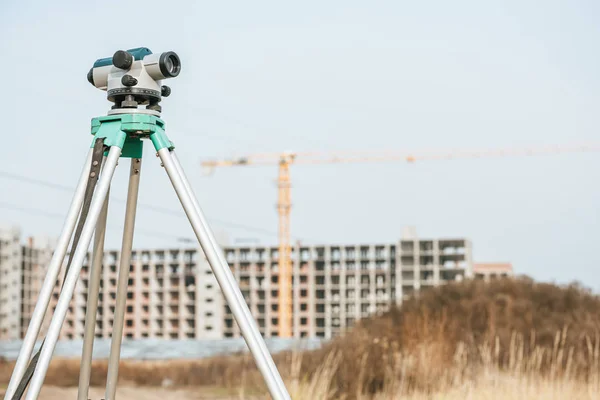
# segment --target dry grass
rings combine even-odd
[[[404,393],[420,392],[431,393],[442,390],[458,382],[473,382],[482,370],[510,371],[516,375],[528,375],[551,380],[562,378],[597,384],[600,370],[600,298],[575,284],[563,287],[523,279],[497,281],[487,284],[480,281],[472,281],[442,286],[425,292],[419,297],[405,302],[401,308],[394,309],[385,315],[363,321],[351,331],[320,350],[306,354],[304,371],[311,372],[332,352],[339,354],[340,366],[332,378],[336,397],[356,398],[361,394],[375,394],[386,391],[391,384],[401,384]]]
[[[455,382],[434,392],[415,392],[405,393],[398,387],[394,390],[391,385],[385,391],[374,396],[358,395],[359,400],[391,400],[395,399],[418,400],[507,400],[518,399],[545,400],[558,399],[582,400],[586,399],[593,400],[600,399],[598,387],[572,379],[560,378],[549,379],[533,376],[517,375],[508,371],[499,371],[493,367],[482,370],[476,379]],[[179,388],[159,388],[137,387],[126,383],[119,386],[119,396],[131,400],[181,400],[210,400],[254,400],[267,398],[264,394],[251,394],[244,390],[226,391],[203,386]],[[294,388],[294,382],[287,381],[294,400],[337,399],[345,399],[332,394],[330,376],[326,373],[313,381],[301,382]],[[67,398],[75,398],[77,389],[46,386],[42,392],[39,400],[61,400]],[[90,390],[90,397],[94,399],[102,398],[103,389],[97,387]]]
[[[491,282],[466,282],[433,289],[382,316],[361,322],[351,331],[319,350],[305,353],[281,353],[276,356],[276,362],[287,382],[294,399],[445,399],[538,399],[597,399],[600,392],[600,299],[576,285],[564,287],[535,283],[529,280]],[[218,386],[235,390],[237,399],[249,398],[266,393],[261,378],[248,354],[194,361],[123,362],[120,371],[121,382],[141,386],[159,386],[168,381],[178,388]],[[47,384],[66,387],[77,385],[79,366],[75,360],[56,360],[52,364],[46,380]],[[103,386],[106,374],[106,361],[94,363],[92,374],[92,385]],[[0,384],[7,381],[11,365],[0,362]]]

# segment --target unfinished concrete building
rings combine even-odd
[[[393,243],[322,245],[310,246],[296,245],[292,250],[293,272],[293,337],[310,337],[331,338],[349,328],[359,319],[381,312],[426,288],[474,276],[471,245],[467,239],[421,239],[412,235]],[[137,250],[133,252],[130,269],[124,329],[124,336],[131,339],[154,338],[177,339],[215,339],[240,336],[239,330],[201,249],[195,248],[167,249]],[[224,247],[224,253],[264,337],[279,337],[278,305],[279,276],[277,247]],[[119,251],[105,251],[104,258],[98,312],[96,322],[96,337],[111,337],[117,290]],[[87,255],[60,337],[64,339],[78,339],[83,337],[90,270],[91,253]],[[59,295],[62,276],[56,284],[49,310],[54,311]],[[24,319],[21,323],[21,336],[27,327]],[[38,288],[26,280],[33,293]]]
[[[368,244],[313,246],[297,246],[292,249],[293,271],[293,337],[315,337],[330,338],[344,331],[361,318],[387,310],[393,304],[400,304],[402,300],[422,290],[448,281],[461,280],[472,276],[473,267],[470,242],[465,239],[426,239],[408,238],[392,244]],[[246,301],[257,321],[262,334],[267,337],[278,336],[278,285],[279,277],[277,265],[278,251],[276,247],[240,247],[225,249],[226,257],[239,283]],[[224,324],[224,337],[235,337],[241,335],[229,309],[225,305]]]
[[[52,254],[52,248],[54,243],[47,237],[29,238],[26,243],[21,244],[21,231],[15,227],[0,228],[0,340],[18,339],[23,337],[29,323],[45,273],[46,267]],[[45,323],[41,331],[45,332]]]
[[[130,339],[153,338],[182,339],[202,338],[207,339],[217,339],[223,337],[223,299],[215,279],[202,253],[197,249],[134,250],[130,267],[123,336]],[[106,251],[104,257],[96,322],[96,337],[111,337],[117,290],[119,251]],[[82,338],[84,333],[85,316],[89,283],[91,254],[87,255],[60,337],[64,339]],[[55,288],[50,305],[52,312],[56,306],[62,281],[62,276]]]
[[[476,263],[473,268],[474,270],[474,277],[477,279],[481,279],[487,281],[495,279],[512,277],[514,276],[513,267],[511,263]]]

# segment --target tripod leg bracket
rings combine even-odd
[[[165,132],[163,128],[161,128],[151,135],[150,134],[150,138],[157,152],[163,148],[167,148],[172,151],[175,147],[174,144],[170,141]]]
[[[91,133],[95,136],[93,144],[97,138],[104,138],[104,144],[109,147],[116,146],[122,148],[122,153],[121,157],[132,158],[142,158],[143,147],[141,139],[148,138],[152,141],[157,151],[164,148],[174,149],[174,145],[168,138],[164,130],[164,121],[157,117],[152,115],[138,114],[121,114],[100,117],[92,119],[92,124]]]

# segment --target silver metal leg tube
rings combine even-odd
[[[109,195],[108,192],[102,210],[97,223],[94,237],[93,256],[89,277],[88,296],[86,310],[83,347],[80,369],[78,393],[78,400],[88,400],[88,396],[92,361],[93,348],[95,336],[96,320],[102,268],[104,255],[104,244],[108,211]]]
[[[243,336],[267,385],[273,400],[291,400],[288,392],[261,336],[259,330],[241,293],[233,275],[207,223],[183,172],[169,150],[163,147],[158,153],[185,211],[216,278],[239,326]]]
[[[54,286],[61,268],[83,204],[86,186],[90,169],[93,149],[90,150],[86,159],[84,167],[68,211],[66,219],[55,250],[52,257],[43,283],[25,336],[5,395],[5,400],[11,399],[15,392],[24,373],[27,368],[29,362],[44,319]]]
[[[171,157],[177,171],[183,180],[184,185],[187,192],[194,204],[194,207],[200,218],[204,227],[210,234],[214,243],[219,251],[217,252],[221,265],[228,265],[226,260],[216,241],[200,207],[200,205],[183,169],[175,151],[171,151]],[[261,346],[260,349],[271,364],[270,369],[277,371],[277,367],[274,362],[266,346]],[[250,330],[247,334],[257,336],[255,340],[264,343],[264,342],[257,327],[255,330]],[[239,294],[238,285],[233,274],[228,274],[228,279],[231,281],[230,286],[234,287]],[[249,321],[248,324],[257,326],[249,310],[246,316]],[[287,392],[283,380],[279,379],[277,384],[280,384],[283,391]],[[247,309],[247,305],[240,293],[238,298],[243,304]]]
[[[198,201],[175,152],[175,150],[170,152],[174,165],[182,179],[186,190],[193,202],[196,211],[205,229],[210,233],[211,239],[218,251],[217,254],[222,265],[228,266],[228,264],[213,235],[209,225],[202,212]],[[245,332],[240,325],[244,338],[246,334],[255,336],[255,340],[263,344],[260,348],[270,365],[270,369],[276,371],[278,376],[277,368],[261,336],[254,319],[249,311],[244,315],[248,321],[246,325],[252,325],[256,328]],[[247,305],[243,297],[239,291],[239,287],[233,274],[227,274],[230,284],[238,294],[237,299],[241,302],[243,307],[247,309]],[[287,390],[281,378],[277,380],[283,392],[287,393]],[[226,269],[230,271],[229,267]]]
[[[131,165],[128,194],[127,198],[125,219],[120,261],[115,311],[109,360],[108,364],[107,383],[105,394],[105,400],[115,400],[118,380],[118,374],[122,339],[128,289],[128,283],[135,223],[140,177],[141,163],[141,159],[131,159]]]
[[[80,243],[74,254],[71,267],[65,279],[63,288],[47,333],[46,340],[41,352],[37,367],[32,377],[26,400],[36,400],[39,394],[45,378],[60,332],[63,323],[79,276],[80,271],[88,249],[112,179],[121,151],[120,147],[112,146],[110,150],[101,176],[91,203],[89,213],[81,234]]]

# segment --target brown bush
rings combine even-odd
[[[404,302],[401,308],[394,308],[382,316],[363,320],[351,331],[318,351],[305,356],[304,370],[310,372],[332,351],[340,354],[340,365],[335,376],[334,386],[340,395],[353,396],[360,392],[375,393],[382,390],[391,376],[409,383],[411,387],[420,390],[433,390],[451,376],[446,373],[456,363],[457,351],[468,360],[463,374],[472,374],[491,352],[495,362],[501,368],[509,368],[519,359],[540,360],[535,367],[538,374],[564,372],[568,362],[569,372],[585,380],[598,365],[597,354],[600,343],[600,298],[576,284],[561,287],[553,284],[536,283],[528,278],[499,280],[488,283],[481,281],[469,281],[441,286],[424,291],[417,297]],[[422,365],[411,365],[407,368],[406,360],[411,358],[428,361]]]
[[[302,382],[313,382],[326,372],[331,398],[355,399],[363,394],[396,393],[400,385],[403,393],[417,392],[430,393],[452,386],[453,382],[472,381],[480,376],[482,370],[503,370],[518,376],[573,379],[598,384],[600,373],[600,299],[578,285],[559,286],[534,282],[528,279],[490,281],[469,281],[442,286],[423,291],[419,297],[405,301],[401,308],[394,308],[381,316],[363,320],[347,333],[319,349],[299,355],[289,352],[277,354],[275,360],[283,376],[295,386]],[[232,388],[242,386],[251,391],[264,392],[265,387],[251,357],[247,354],[198,360],[179,360],[150,362],[122,361],[120,369],[120,381],[149,386],[160,386],[166,378],[178,386],[215,386]],[[45,383],[62,386],[76,386],[79,372],[79,362],[75,360],[54,360],[48,373]],[[93,364],[91,383],[96,386],[105,385],[106,361],[100,361]],[[11,364],[0,361],[0,383],[8,381]]]

